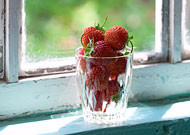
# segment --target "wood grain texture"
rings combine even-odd
[[[172,104],[156,106],[152,105],[153,106],[146,106],[146,103],[142,106],[138,107],[132,107],[127,109],[127,119],[123,124],[119,125],[109,126],[111,125],[98,125],[86,124],[82,118],[78,118],[78,119],[66,125],[59,129],[58,133],[61,135],[68,134],[92,135],[114,135],[118,134],[125,135],[189,135],[190,129],[189,130],[190,122],[190,109],[185,107],[189,106],[190,102],[186,101],[187,102],[181,102]]]
[[[73,135],[111,135],[117,135],[115,134],[124,135],[189,135],[190,131],[190,118],[185,118],[187,119],[182,119],[166,121],[155,122],[142,124],[125,126],[118,127],[114,127],[102,129],[98,129],[84,132],[77,133],[73,133]],[[64,134],[65,133],[61,134],[64,135]]]
[[[190,7],[189,9],[190,5],[190,1],[188,0],[183,0],[182,3],[183,7],[182,5],[182,38],[183,54],[183,60],[190,59]]]
[[[0,0],[0,79],[4,77],[4,36],[5,38],[4,34],[4,30],[5,20],[4,21],[5,17],[4,2],[4,0]]]
[[[134,71],[131,89],[135,99],[145,100],[161,98],[164,98],[171,95],[179,94],[190,93],[190,84],[189,86],[190,78],[190,63],[186,62],[188,63],[168,64],[162,64],[155,66],[150,66],[139,69],[134,69]]]
[[[51,78],[23,81],[16,83],[6,84],[2,84],[0,87],[0,103],[4,103],[0,105],[0,119],[4,119],[9,117],[22,116],[46,112],[54,112],[66,109],[69,109],[74,108],[79,106],[80,101],[76,82],[75,77],[71,76],[67,77],[63,77]]]
[[[22,20],[22,0],[10,0],[12,1],[6,0],[6,49],[6,80],[9,82],[17,82],[18,80],[18,65],[19,63],[18,58],[19,46],[21,43],[21,38]]]
[[[169,2],[170,4],[169,0],[162,0],[162,6],[161,11],[160,15],[161,14],[161,39],[157,39],[160,40],[161,40],[161,49],[162,57],[166,60],[164,61],[168,61],[169,49],[169,12],[170,14],[169,9]],[[155,1],[160,3],[160,0]],[[160,26],[156,26],[159,28]]]
[[[181,23],[182,7],[182,0],[170,0],[170,50],[169,59],[171,63],[176,63],[181,62],[182,58],[182,52],[181,37],[182,39],[181,32]]]
[[[76,78],[74,73],[66,76],[64,75],[56,75],[52,76],[27,79],[20,80],[18,83],[14,83],[6,84],[4,83],[0,84],[0,103],[4,103],[0,105],[0,119],[5,119],[14,117],[18,116],[22,116],[44,112],[54,112],[65,109],[67,107],[75,107],[80,104],[79,93]],[[190,64],[188,61],[187,63],[169,64],[163,64],[144,66],[143,65],[134,67],[133,72],[133,76],[132,83],[131,92],[130,96],[131,100],[139,100],[143,101],[159,99],[168,97],[173,95],[177,95],[190,94],[190,84],[189,86],[190,78]]]
[[[190,108],[188,108],[190,101],[177,102],[174,100],[172,104],[163,104],[161,103],[155,107],[154,103],[149,105],[145,104],[139,106],[131,107],[127,108],[126,115],[126,121],[120,124],[110,125],[104,125],[92,124],[85,122],[82,116],[82,112],[83,111],[79,110],[75,112],[71,112],[59,114],[34,117],[30,117],[18,119],[14,119],[7,121],[0,121],[0,134],[3,135],[7,135],[7,134],[11,135],[16,133],[20,135],[35,134],[40,134],[63,135],[68,134],[91,135],[134,135],[189,135],[190,129]]]

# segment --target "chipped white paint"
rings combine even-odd
[[[67,109],[76,107],[80,102],[79,101],[78,91],[76,81],[74,76],[73,75],[69,76],[64,76],[58,77],[57,75],[52,78],[48,78],[44,79],[40,78],[35,78],[34,80],[30,79],[26,79],[18,82],[18,83],[5,84],[1,84],[0,87],[0,103],[4,103],[0,105],[0,119],[3,119],[16,116],[28,115],[29,114],[47,112],[52,112]]]
[[[65,77],[65,75],[59,75],[52,78],[52,76],[48,76],[47,78],[43,78],[37,79],[38,78],[25,79],[20,81],[16,83],[11,83],[7,84],[3,81],[0,85],[0,104],[0,114],[0,119],[4,119],[13,117],[17,116],[21,116],[30,114],[44,112],[50,112],[55,111],[62,110],[70,106],[71,107],[80,103],[77,85],[75,75]],[[186,93],[190,93],[190,84],[189,86],[190,78],[190,64],[188,61],[187,63],[169,64],[144,65],[138,66],[134,68],[133,76],[132,87],[133,98],[140,100],[147,100],[163,98],[173,95],[178,94]],[[22,0],[6,0],[6,6],[7,10],[6,19],[6,71],[6,77],[9,82],[16,82],[18,79],[18,48],[20,44],[20,40],[21,20],[21,10]],[[171,57],[174,63],[180,61],[180,56],[179,51],[175,49],[181,46],[178,43],[178,38],[174,40],[172,55]],[[175,37],[179,29],[176,25],[174,33]],[[174,22],[174,26],[180,22]],[[167,30],[165,30],[165,34],[167,34]],[[166,41],[162,41],[166,43],[167,39],[166,37]]]
[[[20,33],[22,28],[21,27],[22,16],[21,12],[22,2],[21,0],[10,0],[12,1],[6,0],[6,49],[6,78],[8,82],[14,82],[18,81],[18,55],[19,49],[18,49],[21,42],[21,33]]]
[[[0,84],[0,103],[5,103],[0,105],[0,119],[11,118],[11,117],[20,116],[37,113],[44,112],[51,112],[65,109],[66,106],[71,106],[80,104],[78,89],[77,84],[74,73],[70,75],[69,74],[65,74],[69,76],[61,75],[57,75],[45,77],[26,79],[22,80],[17,83],[5,84]],[[144,66],[143,65],[135,67],[133,71],[132,90],[132,94],[133,99],[140,100],[151,100],[168,97],[172,95],[186,93],[190,93],[190,84],[189,86],[190,78],[190,62],[174,64],[164,64]]]
[[[183,62],[185,63],[171,64],[162,64],[136,69],[134,69],[134,71],[132,83],[132,91],[134,95],[135,99],[148,100],[153,99],[164,98],[173,95],[187,93],[185,94],[190,94],[190,84],[189,86],[190,78],[190,63],[188,62]]]
[[[190,7],[189,9],[190,5],[190,1],[188,0],[182,0],[182,5],[183,3],[182,10],[182,37],[183,53],[183,59],[189,59],[190,57]]]
[[[4,0],[0,0],[0,79],[3,78],[4,74],[4,59],[3,55],[4,51],[4,21],[5,17],[4,12],[5,14],[4,5]]]
[[[1,122],[0,135],[13,135],[16,133],[19,135],[46,135],[50,134],[52,135],[79,134],[92,135],[96,134],[107,135],[107,134],[112,135],[120,134],[122,135],[126,135],[130,134],[135,135],[189,135],[188,131],[182,133],[184,126],[188,127],[190,114],[190,108],[186,107],[190,105],[190,101],[185,101],[187,102],[182,102],[171,104],[159,106],[148,106],[144,105],[144,106],[133,107],[127,108],[126,115],[126,121],[121,125],[104,125],[104,126],[96,124],[87,124],[84,120],[81,111],[73,112],[65,114],[51,115],[51,118],[47,116],[45,120],[43,118],[39,117],[35,119],[27,118],[29,119],[21,119],[16,121],[10,122]],[[135,125],[137,127],[130,131]],[[181,132],[178,134],[175,130]],[[148,132],[144,131],[148,129]],[[111,129],[114,127],[115,129]],[[175,127],[176,130],[173,129]],[[102,132],[100,133],[100,129]],[[170,122],[167,124],[165,123]],[[140,126],[138,125],[143,124]],[[92,131],[95,130],[95,132]]]
[[[163,58],[166,62],[168,59],[168,54],[169,50],[168,52],[169,44],[169,0],[156,0],[155,7],[156,7],[156,11],[155,26],[156,33],[155,34],[155,50],[156,52],[160,52],[162,55],[162,60]]]
[[[170,0],[170,53],[169,58],[171,63],[174,63],[181,62],[182,57],[182,53],[181,38],[182,38],[181,33],[181,22],[182,6],[182,0]]]

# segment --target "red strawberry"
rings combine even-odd
[[[89,97],[93,97],[89,100],[92,100],[91,110],[100,111],[102,111],[103,107],[102,109],[103,105],[103,100],[107,101],[107,103],[103,111],[106,112],[107,107],[110,103],[111,101],[115,101],[116,103],[118,102],[119,94],[119,83],[117,81],[113,80],[112,80],[108,82],[108,87],[104,90],[103,91],[97,90],[89,90],[92,92],[90,93],[94,95]]]
[[[119,97],[119,84],[116,80],[112,80],[108,82],[108,87],[104,92],[104,100],[108,102],[108,104],[112,101],[114,100],[117,104],[117,101]]]
[[[81,68],[83,72],[85,72],[94,66],[91,62],[90,58],[86,57],[87,58],[82,57],[84,56],[85,50],[84,48],[80,50],[78,54],[79,54],[78,58],[79,57],[78,59],[80,64],[80,68]],[[83,56],[79,56],[82,55],[83,55]]]
[[[97,28],[90,26],[92,27],[88,27],[83,31],[84,35],[82,37],[82,44],[87,47],[88,43],[89,43],[89,39],[93,39],[95,44],[97,41],[104,40],[104,32],[100,30],[96,29]]]
[[[119,74],[124,73],[125,73],[127,61],[127,57],[122,57],[118,58],[118,60],[114,63],[116,64],[111,65],[107,65],[106,67],[107,73],[108,71],[109,76],[112,76],[112,78],[119,75]],[[117,56],[124,56],[124,54],[123,54],[119,52],[118,51]],[[116,78],[117,80],[117,77]]]
[[[114,49],[119,50],[123,50],[121,49],[125,48],[125,45],[128,39],[128,34],[127,30],[123,27],[119,26],[113,26],[113,27],[107,30],[105,34],[105,41],[109,43]]]
[[[83,47],[79,52],[78,54],[80,55],[84,55],[85,51],[85,49]]]
[[[90,109],[92,111],[102,111],[103,98],[103,94],[104,94],[102,91],[90,89],[87,93],[85,93],[86,98],[85,102],[86,100],[86,104]]]
[[[94,46],[94,50],[91,55],[94,57],[113,57],[117,56],[116,51],[113,50],[108,43],[102,40],[103,41],[100,41],[96,42]]]
[[[92,57],[116,57],[117,55],[116,51],[112,49],[112,48],[109,44],[104,41],[99,41],[95,43],[94,48],[94,49],[91,54]],[[112,64],[117,60],[114,58],[93,58],[92,61],[93,64],[98,65],[105,65]]]
[[[93,67],[88,71],[86,77],[87,75],[86,81],[87,82],[85,82],[87,86],[89,89],[98,90],[102,91],[103,90],[107,88],[108,82],[108,76],[107,72],[105,68],[101,66],[97,67]]]
[[[93,101],[93,106],[95,111],[102,111],[103,99],[103,92],[101,91],[95,91],[94,93],[95,99]]]
[[[78,54],[79,54],[78,59],[80,65],[80,69],[81,68],[83,72],[86,72],[86,61],[83,56],[79,56],[82,55],[84,55],[85,51],[84,53],[85,49],[84,48],[80,50]]]

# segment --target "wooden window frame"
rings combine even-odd
[[[0,78],[1,80],[4,76],[4,30],[5,16],[4,1],[0,0]]]
[[[80,106],[80,102],[78,89],[76,80],[75,73],[56,74],[44,76],[25,78],[18,78],[19,74],[18,72],[19,68],[19,49],[22,38],[22,26],[20,21],[21,15],[21,10],[22,0],[6,0],[6,25],[5,68],[5,79],[0,82],[0,105],[0,119],[7,119],[19,116],[23,116],[31,114],[54,112],[58,112],[62,110],[78,107]],[[161,40],[162,44],[166,44],[162,47],[162,51],[164,51],[165,57],[169,61],[164,63],[144,64],[134,66],[133,71],[133,76],[131,90],[131,98],[142,101],[143,100],[152,100],[164,98],[176,95],[188,95],[190,92],[190,88],[189,84],[190,80],[190,61],[181,61],[181,44],[180,40],[181,34],[181,27],[175,27],[181,24],[181,14],[179,12],[181,9],[181,1],[177,0],[170,1],[168,0],[163,0],[162,6],[163,10],[163,16],[162,20],[163,24],[162,29],[164,31],[161,36]],[[170,14],[171,19],[168,18]]]
[[[190,30],[188,29],[190,29],[190,24],[189,26],[190,20],[190,13],[187,11],[190,11],[189,9],[190,3],[188,0],[183,0],[182,2],[183,6],[182,11],[182,44],[183,48],[182,57],[183,60],[187,60],[190,59],[190,47],[189,47],[190,45],[187,45],[190,43],[188,39],[188,42],[186,39],[187,37],[186,38],[187,34],[189,39],[190,37],[190,35],[188,35],[190,32],[188,31],[187,33],[186,29]]]

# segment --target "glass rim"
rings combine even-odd
[[[75,57],[80,57],[78,56],[85,58],[94,59],[92,58],[99,59],[113,59],[116,58],[114,59],[122,58],[131,57],[133,54],[133,52],[127,55],[121,56],[107,57],[98,57],[86,56],[78,54],[78,52],[84,47],[77,47],[79,48],[75,49]]]

